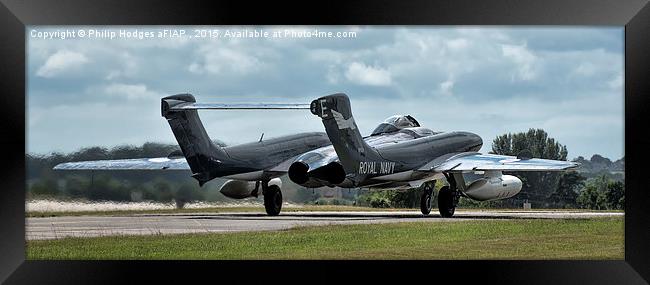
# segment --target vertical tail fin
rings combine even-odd
[[[210,174],[210,170],[215,168],[222,160],[228,159],[228,155],[219,147],[212,142],[207,133],[198,115],[197,110],[187,110],[173,109],[183,104],[196,103],[195,98],[190,94],[178,94],[170,96],[161,99],[161,110],[162,116],[166,118],[183,153],[191,169],[194,178],[198,180],[200,185],[202,185],[214,177]]]
[[[310,106],[311,112],[315,115],[319,116],[322,120],[329,138],[332,143],[337,154],[346,173],[356,173],[362,161],[379,161],[383,160],[375,149],[366,144],[359,131],[352,115],[350,103],[348,96],[342,93],[338,93],[319,98],[313,101]]]

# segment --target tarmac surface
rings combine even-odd
[[[56,239],[67,237],[92,237],[112,235],[146,235],[192,233],[213,233],[255,231],[272,231],[283,230],[300,226],[314,226],[348,224],[363,224],[409,222],[452,222],[472,220],[521,219],[586,219],[604,217],[624,216],[623,212],[601,212],[524,210],[518,211],[514,210],[504,211],[457,210],[453,218],[443,218],[432,211],[432,215],[424,216],[418,211],[332,212],[283,212],[279,216],[271,217],[261,212],[218,213],[164,214],[136,214],[120,216],[71,216],[26,218],[26,240]]]

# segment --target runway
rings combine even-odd
[[[282,212],[280,216],[270,217],[263,213],[203,213],[181,214],[150,214],[115,216],[70,216],[35,218],[26,218],[26,240],[55,239],[69,237],[92,237],[112,235],[142,235],[196,233],[214,233],[256,231],[272,231],[283,230],[301,226],[313,226],[351,224],[362,224],[408,222],[453,222],[470,220],[521,219],[587,219],[591,218],[624,216],[623,212],[598,212],[523,210],[495,211],[458,210],[453,218],[442,218],[436,213],[429,216],[424,216],[418,211],[412,211],[340,212]]]

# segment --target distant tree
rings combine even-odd
[[[582,190],[577,198],[577,203],[581,208],[592,209],[600,209],[604,207],[602,201],[604,201],[602,193],[598,190],[596,186],[591,184],[587,184]]]
[[[86,178],[76,175],[70,175],[65,178],[66,184],[64,192],[68,197],[73,198],[80,198],[84,197],[88,194],[88,190],[90,186],[90,182],[88,178]]]
[[[183,183],[177,191],[174,200],[175,198],[177,208],[183,208],[186,203],[191,202],[198,200],[203,200],[203,195],[204,195],[196,185],[187,183]]]
[[[131,197],[129,187],[122,182],[118,180],[113,178],[106,174],[95,174],[91,181],[91,185],[89,186],[87,198],[90,200],[103,201],[130,201]]]
[[[493,141],[491,153],[496,154],[516,156],[524,151],[528,151],[536,158],[540,158],[558,160],[566,160],[567,154],[567,148],[548,136],[548,134],[542,129],[529,129],[528,131],[514,134],[509,133],[496,137]],[[511,206],[518,207],[527,200],[538,207],[546,207],[550,205],[549,197],[557,187],[560,177],[559,173],[539,171],[541,172],[511,172],[521,179],[523,183],[522,191],[518,195],[504,201]]]
[[[423,190],[420,188],[413,188],[403,191],[395,191],[394,195],[392,195],[390,204],[394,207],[403,208],[414,208],[419,207],[421,197]]]
[[[613,162],[609,159],[602,156],[598,154],[594,154],[591,158],[590,160],[592,163],[601,164],[605,164],[607,165],[612,163]]]
[[[459,207],[466,208],[504,208],[513,207],[508,204],[505,203],[507,200],[500,200],[482,201],[478,201],[470,199],[460,199],[459,203]]]
[[[625,199],[624,187],[624,183],[620,181],[609,181],[606,194],[607,204],[609,209],[624,209]]]
[[[167,181],[162,179],[157,179],[159,180],[156,180],[153,187],[152,198],[145,196],[146,199],[150,199],[163,202],[168,202],[172,201],[174,197],[174,193],[173,193],[171,184]]]
[[[74,153],[70,155],[70,160],[73,161],[97,160],[109,159],[109,153],[107,149],[103,147],[91,147],[87,148],[84,148],[79,151]]]
[[[390,207],[401,208],[419,208],[421,196],[423,191],[421,187],[416,188],[409,188],[411,189],[397,191],[393,190],[380,190],[366,191],[368,190],[359,191],[359,195],[357,199],[360,205],[367,205],[371,207],[382,208]],[[434,189],[434,196],[445,183],[442,180],[437,180]]]
[[[381,191],[384,193],[374,193],[374,195],[369,196],[368,199],[368,203],[370,207],[377,208],[387,208],[394,207],[391,202],[392,198],[389,193],[385,192],[387,191]]]
[[[120,159],[137,158],[141,158],[145,157],[142,152],[141,148],[129,145],[119,145],[121,146],[116,146],[112,148],[109,155],[110,155],[111,159]]]
[[[156,143],[149,142],[142,145],[142,155],[145,157],[162,157],[167,156],[171,153],[176,150],[180,150],[180,147],[177,145],[172,145]]]
[[[577,202],[580,207],[589,209],[600,210],[608,209],[607,191],[610,180],[606,175],[601,175],[601,176],[594,178],[588,180],[585,187],[580,192],[577,198]]]
[[[561,174],[559,180],[558,185],[555,192],[550,196],[550,200],[554,203],[556,207],[564,208],[571,207],[575,207],[577,202],[576,201],[579,192],[582,187],[584,187],[584,182],[586,178],[579,173],[575,171],[570,171]]]
[[[37,182],[32,185],[30,189],[30,193],[32,197],[54,197],[58,195],[59,191],[57,181],[51,178],[47,178]]]
[[[491,153],[507,155],[517,155],[525,150],[530,151],[534,157],[559,160],[565,160],[568,152],[566,146],[561,145],[552,138],[549,138],[547,133],[542,129],[530,129],[526,132],[512,134],[510,133],[499,136],[493,140],[492,149]]]

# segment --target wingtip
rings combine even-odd
[[[570,170],[575,170],[581,166],[581,164],[577,162],[570,162],[570,165],[565,169]]]

